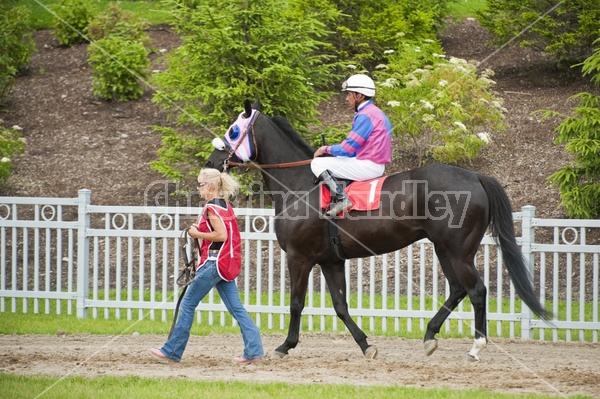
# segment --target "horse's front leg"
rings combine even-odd
[[[348,310],[348,306],[346,298],[346,291],[347,287],[344,269],[344,261],[328,264],[321,264],[322,272],[328,285],[334,308],[338,317],[342,320],[363,352],[364,356],[370,359],[375,359],[377,355],[377,348],[373,345],[369,345],[367,341],[367,337],[364,332],[360,329],[349,314]]]
[[[304,307],[309,275],[314,265],[308,261],[292,256],[288,253],[288,269],[290,277],[291,292],[290,319],[288,330],[288,336],[282,345],[275,349],[272,357],[281,358],[289,354],[289,349],[293,349],[297,346],[299,339],[299,334],[301,319],[301,315]]]

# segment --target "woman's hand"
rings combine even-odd
[[[195,225],[193,225],[189,227],[188,231],[188,235],[192,238],[199,239],[202,237],[202,233],[200,233]]]

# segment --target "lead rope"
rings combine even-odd
[[[183,239],[184,243],[181,247],[183,254],[182,254],[184,261],[184,266],[180,271],[177,280],[177,285],[183,288],[178,299],[175,309],[173,320],[168,337],[170,339],[177,321],[180,305],[189,285],[193,282],[196,272],[196,252],[193,248],[191,259],[187,256],[187,248],[189,241],[187,236],[188,234],[189,228],[185,228],[180,235],[180,243]],[[199,253],[200,249],[199,244],[197,239],[192,239],[196,244]]]

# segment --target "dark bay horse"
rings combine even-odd
[[[535,297],[532,281],[516,242],[510,202],[502,186],[493,178],[448,165],[431,165],[391,175],[383,183],[379,210],[366,212],[350,211],[345,218],[337,219],[343,252],[348,259],[393,252],[425,237],[431,241],[451,290],[445,303],[428,323],[424,339],[424,349],[428,356],[437,349],[436,336],[445,320],[465,296],[469,295],[474,311],[475,333],[474,343],[469,355],[470,360],[479,360],[478,353],[487,345],[486,297],[487,291],[474,265],[474,258],[488,226],[502,251],[504,264],[519,296],[534,313],[546,320],[550,315]],[[275,230],[278,242],[286,253],[291,285],[290,321],[287,339],[274,351],[274,356],[283,357],[297,344],[310,271],[318,263],[326,280],[336,314],[344,323],[367,358],[375,358],[378,350],[368,343],[366,334],[355,324],[348,311],[344,262],[330,250],[327,224],[331,222],[324,217],[320,205],[320,191],[308,163],[315,152],[282,117],[266,117],[247,101],[244,110],[225,136],[226,143],[219,139],[212,141],[215,148],[205,165],[222,170],[245,161],[262,169],[262,174],[275,206]]]

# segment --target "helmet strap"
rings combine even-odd
[[[351,92],[353,93],[354,109],[355,112],[358,112],[358,107],[365,101],[366,97],[361,93],[355,92]],[[363,98],[359,100],[357,97],[360,95]]]

